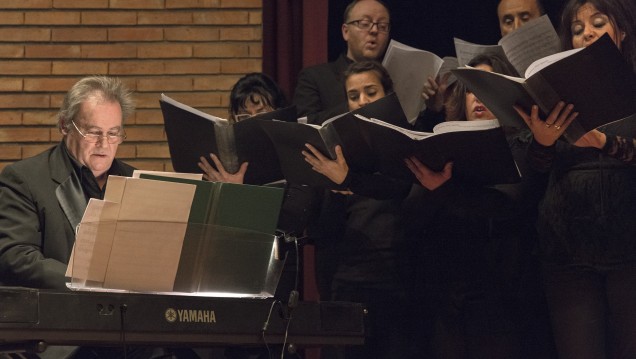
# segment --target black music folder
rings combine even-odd
[[[177,172],[192,173],[199,173],[203,172],[197,165],[202,155],[213,167],[214,164],[210,158],[210,153],[215,153],[228,173],[235,173],[243,162],[248,162],[249,166],[244,179],[244,183],[259,185],[277,181],[283,178],[275,149],[259,124],[262,121],[276,120],[290,122],[296,121],[296,108],[293,106],[258,115],[235,123],[203,112],[179,102],[167,96],[162,94],[160,102],[173,167]]]

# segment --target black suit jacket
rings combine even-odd
[[[78,176],[75,174],[71,160],[60,143],[43,153],[7,166],[0,175],[0,285],[9,285],[39,288],[65,288],[65,272],[75,237],[74,229],[80,221],[87,204]],[[115,159],[121,175],[128,176],[132,175],[133,167]]]
[[[294,95],[294,104],[297,106],[298,116],[308,116],[308,123],[321,124],[327,119],[348,111],[347,99],[344,84],[344,72],[352,61],[343,54],[335,61],[309,67],[302,70],[299,75],[298,82]]]

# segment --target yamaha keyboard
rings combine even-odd
[[[152,344],[188,346],[255,345],[290,343],[300,346],[343,345],[358,345],[363,343],[365,310],[362,304],[343,302],[298,302],[294,309],[272,299],[202,297],[194,296],[95,292],[65,292],[9,287],[0,287],[0,344],[5,346],[22,343],[41,343],[38,345],[91,345]]]

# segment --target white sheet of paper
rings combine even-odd
[[[431,52],[411,47],[394,40],[391,40],[383,61],[383,65],[389,73],[394,84],[394,88],[407,119],[410,123],[414,123],[418,116],[424,105],[424,101],[421,94],[429,76],[435,78],[443,62],[443,60]]]

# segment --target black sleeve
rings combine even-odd
[[[32,193],[27,180],[10,166],[7,166],[0,176],[0,282],[4,285],[15,285],[28,287],[65,289],[65,278],[66,264],[52,258],[45,258],[43,251],[43,222],[44,210],[38,210],[37,205],[32,198]]]
[[[551,146],[543,146],[533,139],[530,143],[527,152],[527,163],[531,169],[536,171],[545,173],[549,171],[553,163],[556,152],[556,143]]]

